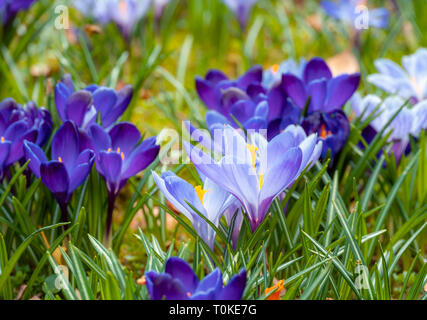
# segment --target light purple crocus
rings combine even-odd
[[[113,89],[93,84],[88,86],[82,90],[75,91],[73,82],[70,75],[65,75],[63,79],[55,87],[55,102],[59,117],[63,121],[72,120],[81,129],[85,131],[96,121],[98,113],[101,115],[101,123],[103,127],[108,128],[112,126],[120,117],[125,111],[129,105],[133,95],[133,88],[129,85],[124,86],[121,90],[117,91]]]
[[[269,142],[261,135],[257,133],[251,134],[248,141],[236,130],[227,125],[222,131],[224,147],[224,156],[218,163],[210,156],[188,143],[184,142],[185,149],[195,167],[207,177],[233,195],[239,200],[245,210],[250,222],[253,232],[263,222],[273,200],[288,187],[294,183],[301,173],[309,164],[313,165],[319,158],[322,148],[322,142],[317,142],[317,134],[307,137],[303,128],[291,125]]]
[[[250,15],[254,6],[258,0],[222,0],[225,5],[231,10],[236,17],[239,23],[241,29],[244,30],[246,29]]]
[[[366,0],[339,0],[335,1],[327,0],[323,0],[321,5],[327,15],[351,26],[355,29],[362,29],[370,27],[379,28],[389,28],[389,20],[390,12],[385,8],[368,9],[366,6]]]
[[[385,59],[379,59],[375,61],[375,65],[379,73],[375,74],[369,75],[367,79],[371,83],[390,94],[396,94],[405,99],[410,99],[413,104],[415,104],[427,98],[427,49],[423,48],[419,48],[414,54],[402,57],[402,64],[403,68],[391,60]]]
[[[161,18],[166,7],[171,0],[153,0],[154,11],[156,20],[159,21]]]
[[[142,171],[155,160],[159,152],[159,147],[156,143],[156,137],[152,137],[145,140],[140,143],[141,135],[136,126],[128,122],[121,122],[108,131],[94,123],[89,129],[89,135],[92,141],[96,154],[95,162],[97,170],[104,179],[107,187],[109,199],[106,234],[105,238],[106,244],[110,245],[110,241],[112,218],[115,200],[120,191],[126,183],[128,179]]]
[[[427,129],[427,100],[419,103],[413,107],[405,107],[396,115],[397,111],[406,103],[403,99],[397,96],[387,97],[383,102],[380,97],[373,95],[369,95],[363,98],[357,94],[352,99],[351,103],[354,113],[364,121],[369,117],[374,115],[375,117],[371,122],[368,127],[363,130],[363,136],[368,144],[372,141],[376,134],[381,131],[392,118],[395,117],[389,125],[384,133],[387,134],[390,130],[392,131],[389,137],[388,142],[392,143],[391,153],[395,155],[396,161],[399,162],[402,155],[408,150],[410,141],[410,136],[418,137],[421,130]]]
[[[36,0],[0,0],[0,18],[3,25],[5,25],[12,21],[19,12],[23,10],[27,10]]]
[[[167,200],[171,202],[176,209],[187,217],[198,234],[212,250],[214,249],[215,233],[214,229],[196,212],[198,212],[217,227],[224,212],[235,200],[235,198],[208,178],[204,179],[203,186],[199,185],[194,187],[186,181],[169,171],[163,173],[160,177],[154,170],[152,174],[157,185]]]
[[[67,207],[73,193],[86,179],[90,172],[95,156],[94,152],[90,149],[86,149],[80,141],[80,136],[77,128],[72,121],[66,121],[58,130],[52,140],[51,160],[49,161],[43,150],[37,145],[28,141],[24,141],[26,159],[30,160],[29,167],[35,176],[40,179],[52,193],[61,208],[63,222],[67,222]]]

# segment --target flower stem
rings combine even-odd
[[[68,222],[68,215],[67,211],[68,203],[66,203],[60,202],[59,205],[61,213],[61,222]],[[64,225],[63,227],[63,231],[66,231],[68,229],[68,225]]]
[[[113,214],[115,202],[117,195],[113,193],[109,193],[108,200],[108,209],[107,216],[105,233],[104,240],[104,246],[108,249],[112,247],[112,230]]]

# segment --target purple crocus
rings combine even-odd
[[[98,113],[100,113],[102,126],[106,128],[111,127],[125,111],[129,105],[133,95],[133,86],[127,85],[118,91],[105,87],[92,84],[81,90],[75,91],[73,82],[70,75],[66,75],[55,87],[55,102],[59,117],[63,121],[71,120],[80,128],[85,131],[96,121]]]
[[[52,193],[61,208],[63,222],[67,221],[67,207],[73,193],[86,179],[90,172],[95,156],[92,150],[84,148],[80,141],[80,136],[77,128],[72,121],[66,121],[58,130],[52,140],[51,161],[48,160],[44,152],[38,145],[28,141],[24,141],[26,159],[30,160],[29,167],[35,176],[40,179]]]
[[[106,24],[113,21],[117,26],[125,38],[129,39],[136,25],[147,13],[151,4],[151,0],[78,0],[74,0],[73,5],[86,16],[92,17],[96,20],[103,24]]]
[[[171,0],[153,0],[154,11],[156,20],[159,21],[161,18],[166,7]]]
[[[418,137],[421,130],[427,129],[427,100],[419,103],[413,107],[405,107],[396,115],[397,111],[406,103],[403,99],[397,96],[388,97],[383,101],[377,96],[373,95],[369,95],[363,98],[356,94],[352,99],[352,107],[357,116],[361,117],[362,122],[370,116],[375,115],[375,117],[369,125],[363,130],[362,134],[367,143],[370,143],[378,132],[384,128],[391,118],[395,116],[385,132],[385,135],[390,129],[392,131],[389,137],[388,142],[392,143],[391,153],[395,155],[396,161],[399,162],[401,157],[409,148],[410,136]]]
[[[160,190],[163,194],[174,206],[178,210],[188,218],[199,235],[212,250],[214,249],[215,231],[199,214],[203,215],[217,227],[218,227],[222,214],[233,204],[235,198],[222,188],[217,185],[209,178],[205,178],[203,186],[199,185],[195,187],[171,172],[169,171],[163,173],[161,177],[155,171],[152,174],[155,181]]]
[[[366,6],[366,0],[336,0],[338,1],[323,0],[321,5],[327,15],[342,22],[350,25],[355,29],[367,29],[368,27],[381,28],[389,28],[389,20],[390,12],[385,8],[368,9]]]
[[[320,58],[312,58],[305,67],[302,79],[292,74],[286,74],[282,76],[282,88],[289,99],[300,111],[301,124],[308,134],[316,132],[321,140],[326,141],[323,145],[323,157],[330,149],[333,157],[344,145],[348,137],[350,130],[350,126],[347,118],[342,108],[352,96],[359,86],[360,80],[360,74],[343,74],[334,78],[331,72],[325,61]]]
[[[211,157],[187,142],[184,142],[185,149],[195,167],[207,177],[233,195],[238,199],[245,210],[250,222],[252,230],[254,232],[264,219],[273,200],[296,180],[304,169],[316,162],[320,155],[322,147],[322,142],[317,142],[317,134],[307,137],[303,129],[296,126],[290,126],[269,142],[259,133],[250,134],[248,143],[240,132],[227,125],[221,132],[224,149],[224,155],[220,161],[216,162]]]
[[[415,104],[423,100],[427,99],[427,49],[423,48],[419,48],[414,54],[402,57],[402,64],[403,68],[391,60],[385,59],[379,59],[374,62],[378,72],[377,74],[368,75],[368,81],[389,94],[396,94],[404,99],[410,99],[413,104]]]
[[[0,147],[1,151],[0,164],[0,179],[2,179],[7,168],[15,162],[19,162],[24,160],[24,141],[27,140],[40,146],[44,145],[50,136],[52,129],[52,122],[49,112],[43,108],[37,108],[34,102],[29,102],[23,107],[18,105],[13,99],[9,98],[0,102]]]
[[[15,16],[21,11],[26,10],[37,0],[0,0],[0,16],[2,24],[5,25],[15,18]]]
[[[160,300],[164,299],[169,300],[241,300],[246,284],[246,272],[243,268],[238,275],[233,276],[226,286],[224,286],[223,279],[221,271],[217,268],[199,282],[199,280],[190,266],[182,259],[175,257],[171,257],[166,262],[164,273],[159,273],[152,271],[145,273],[147,290],[152,300]]]
[[[89,129],[89,135],[92,141],[96,154],[95,162],[97,170],[105,180],[108,192],[109,199],[109,203],[106,228],[105,244],[110,244],[112,217],[115,200],[120,190],[124,186],[128,179],[143,170],[154,161],[159,152],[159,147],[156,143],[156,137],[152,137],[145,140],[140,143],[141,135],[138,129],[133,124],[126,122],[116,124],[109,132],[97,124],[93,124]]]
[[[244,30],[246,29],[250,15],[254,5],[255,5],[258,0],[222,0],[225,5],[231,10],[236,17],[239,23],[241,29]]]

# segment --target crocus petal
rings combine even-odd
[[[78,156],[80,152],[79,147],[79,139],[78,132],[74,124],[70,121],[66,121],[58,130],[55,135],[52,141],[52,160],[63,162],[65,166],[70,173],[74,165],[75,161]]]
[[[30,131],[19,137],[14,141],[12,141],[11,147],[9,153],[9,155],[6,162],[6,165],[10,165],[20,160],[24,157],[24,141],[35,142],[36,142],[38,132],[34,129]]]
[[[102,119],[104,119],[107,114],[112,111],[113,108],[116,103],[118,98],[116,93],[115,90],[109,88],[103,87],[102,87],[98,89],[93,93],[93,102],[94,106],[99,113],[100,111]]]
[[[9,154],[9,151],[11,146],[11,142],[10,141],[6,141],[4,142],[0,142],[0,170],[2,170],[2,168]],[[0,178],[2,178],[2,176],[0,173]]]
[[[191,299],[196,300],[201,300],[202,296],[206,297],[206,295],[211,296],[211,298],[214,298],[214,294],[221,290],[223,285],[222,280],[222,274],[218,267],[213,271],[202,280],[200,282],[198,286],[197,287],[195,295],[192,295]],[[202,299],[205,300],[204,298]]]
[[[70,92],[66,85],[64,83],[60,82],[55,86],[55,103],[57,110],[59,116],[62,121],[66,121],[67,118],[66,113],[66,104],[68,99],[72,92]]]
[[[320,80],[316,80],[310,83],[309,87],[308,88],[308,94],[310,97],[310,106],[308,112],[320,111],[323,109],[325,102],[327,94],[327,82],[324,78]]]
[[[125,157],[125,161],[122,175],[123,179],[127,179],[135,175],[143,170],[155,160],[160,150],[160,146],[156,145],[156,137],[152,137],[145,140],[133,151],[131,153],[127,159]]]
[[[94,147],[97,152],[98,153],[104,150],[105,151],[112,147],[112,144],[110,136],[102,127],[97,124],[93,124],[89,129],[89,135],[93,143]]]
[[[204,78],[196,77],[196,89],[198,94],[200,98],[207,107],[211,109],[217,110],[220,103],[219,98],[214,87],[210,82],[203,79]]]
[[[40,168],[41,164],[46,162],[48,161],[46,156],[43,150],[37,145],[33,143],[26,141],[24,141],[24,145],[25,155],[26,159],[30,161],[28,166],[36,177],[40,179]]]
[[[332,74],[328,66],[324,60],[320,58],[312,58],[307,64],[304,71],[304,82],[307,84],[315,80],[325,79],[328,80],[332,79]]]
[[[104,152],[104,151],[99,154],[100,160],[99,158],[99,163],[100,169],[103,174],[105,180],[106,180],[109,191],[114,193],[118,193],[120,184],[122,165],[122,158],[118,153],[114,152]]]
[[[88,91],[82,90],[74,93],[69,97],[66,103],[66,107],[65,113],[67,120],[71,120],[75,122],[75,123],[79,128],[83,124],[86,114],[90,109],[90,108],[93,103],[92,95]]]
[[[328,96],[325,108],[322,110],[325,112],[330,112],[341,108],[351,97],[357,89],[359,85],[360,81],[360,74],[355,74],[351,75],[343,75],[335,78],[329,82],[328,87]]]
[[[291,74],[286,74],[282,76],[282,87],[283,89],[296,106],[302,109],[304,108],[308,98],[305,89],[304,83],[300,79],[295,76]]]
[[[94,158],[94,154],[92,150],[88,150],[79,155],[79,156],[76,162],[76,166],[73,171],[70,180],[70,185],[69,192],[72,192],[77,188],[85,181],[89,174],[91,170]]]
[[[254,66],[248,70],[245,74],[238,79],[238,87],[246,91],[246,90],[250,84],[257,83],[261,83],[262,81],[263,74],[263,70],[262,66],[256,65],[258,66]]]
[[[175,279],[181,282],[182,285],[186,292],[194,293],[199,283],[199,281],[191,267],[183,260],[176,257],[172,257],[167,260],[165,268],[165,273],[169,274]]]
[[[129,85],[124,86],[121,90],[117,92],[117,99],[116,103],[112,109],[111,108],[110,112],[105,115],[102,120],[102,123],[104,127],[108,127],[110,126],[119,119],[128,107],[132,99],[133,95],[133,87]]]
[[[181,283],[179,280],[175,279],[169,274],[158,274],[152,271],[145,273],[147,290],[152,300],[160,300],[164,299],[169,300],[187,300],[188,296]]]
[[[233,276],[231,280],[229,282],[223,289],[221,293],[218,297],[217,299],[220,300],[241,300],[245,289],[246,283],[246,272],[247,271],[243,270],[237,275]]]
[[[213,69],[214,70],[211,70],[206,74],[205,79],[213,84],[217,84],[222,81],[227,80],[228,80],[228,78],[222,71]]]
[[[40,167],[40,173],[42,181],[55,197],[58,202],[67,202],[69,199],[69,192],[68,194],[69,186],[69,177],[66,169],[64,165],[57,161],[51,161],[46,163],[42,163]]]
[[[129,122],[122,122],[114,126],[109,133],[111,138],[112,146],[113,150],[117,151],[119,148],[124,154],[126,158],[136,145],[142,136],[136,126]]]

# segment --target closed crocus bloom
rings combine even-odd
[[[415,104],[427,98],[427,49],[423,48],[419,48],[414,54],[402,57],[402,64],[403,68],[393,61],[386,59],[379,59],[375,61],[375,65],[379,73],[375,74],[369,75],[367,79],[371,83],[390,94],[396,94],[404,99],[410,99],[413,104]]]
[[[222,0],[225,5],[231,10],[236,17],[242,30],[246,29],[251,12],[253,7],[256,3],[259,0]]]
[[[164,299],[169,300],[241,300],[246,284],[246,272],[243,268],[239,274],[232,277],[228,284],[224,286],[221,271],[217,268],[200,281],[195,274],[191,267],[182,259],[175,257],[171,257],[166,262],[164,274],[150,271],[145,274],[147,290],[152,300],[160,300]]]
[[[23,10],[27,10],[36,0],[0,0],[0,15],[3,26],[4,25],[8,24],[19,12]]]
[[[282,87],[289,99],[300,111],[301,125],[305,129],[307,134],[318,133],[319,139],[324,140],[322,156],[325,156],[330,149],[333,156],[339,152],[347,140],[350,130],[349,122],[342,108],[354,94],[358,87],[360,82],[360,74],[345,74],[335,77],[333,77],[331,72],[325,61],[320,58],[313,58],[305,66],[302,79],[292,74],[286,74],[282,76]]]
[[[108,131],[96,124],[92,125],[89,130],[89,135],[92,141],[96,154],[96,166],[97,170],[105,180],[108,192],[109,200],[106,235],[105,240],[107,245],[111,245],[110,241],[110,237],[112,218],[115,200],[119,192],[129,178],[133,177],[153,162],[159,153],[159,147],[156,143],[156,137],[152,137],[145,140],[140,143],[141,135],[135,125],[126,122],[116,124],[112,129]]]
[[[256,133],[250,136],[248,141],[236,130],[228,126],[223,130],[224,156],[220,161],[216,162],[210,156],[188,143],[184,142],[185,148],[192,162],[200,172],[236,197],[240,202],[247,214],[253,231],[263,222],[273,200],[288,187],[293,184],[301,173],[309,164],[313,165],[319,157],[322,149],[322,143],[317,141],[317,135],[307,136],[301,127],[291,126],[269,142],[262,136]]]
[[[120,117],[128,107],[133,95],[133,90],[132,86],[128,85],[117,91],[113,89],[101,86],[93,85],[88,85],[84,90],[75,91],[73,82],[70,75],[66,75],[55,87],[55,101],[58,114],[62,121],[70,120],[74,121],[77,126],[83,130],[87,130],[91,124],[95,123],[98,112],[101,116],[102,126],[106,128],[111,127]]]
[[[95,155],[93,151],[89,149],[84,149],[80,141],[79,133],[74,123],[70,121],[66,121],[58,130],[52,140],[51,156],[51,160],[49,161],[43,150],[37,145],[28,141],[24,141],[25,147],[26,160],[30,160],[29,167],[35,176],[40,179],[52,193],[60,206],[63,214],[62,220],[67,222],[67,206],[74,191],[85,181],[89,174],[94,160]]]
[[[173,204],[176,209],[182,213],[188,218],[199,235],[212,250],[214,248],[215,232],[213,228],[192,208],[194,208],[202,215],[203,215],[217,227],[223,213],[234,202],[235,198],[222,188],[217,185],[209,178],[205,178],[203,186],[198,185],[194,187],[190,184],[173,173],[168,171],[163,173],[161,177],[153,171],[153,177],[160,190],[169,201]],[[188,203],[193,207],[191,208]]]
[[[172,0],[153,0],[154,9],[156,20],[159,20],[162,16],[166,6]]]
[[[366,6],[367,0],[336,0],[338,1],[324,0],[321,4],[326,14],[331,17],[350,25],[355,29],[359,29],[371,27],[378,28],[389,28],[389,20],[390,12],[385,8],[380,8],[368,9]]]
[[[367,143],[371,142],[377,133],[384,129],[388,122],[394,117],[384,134],[392,130],[388,140],[392,145],[391,151],[395,156],[396,160],[399,161],[402,155],[409,150],[410,136],[418,137],[420,131],[426,128],[427,118],[427,102],[422,102],[411,108],[406,106],[396,115],[399,110],[406,102],[401,98],[396,96],[389,97],[384,100],[374,95],[369,95],[363,98],[356,94],[352,101],[352,107],[356,115],[360,116],[362,121],[366,120],[370,116],[375,115],[375,117],[368,126],[364,130],[362,134]]]

